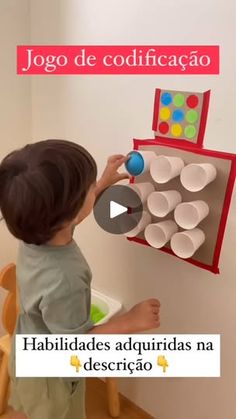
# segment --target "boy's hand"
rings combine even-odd
[[[160,304],[159,300],[155,299],[149,299],[137,304],[127,313],[128,327],[134,332],[140,332],[156,328],[160,326],[159,312],[160,308]]]
[[[93,327],[88,333],[95,334],[129,334],[141,332],[156,328],[160,326],[159,313],[160,308],[160,304],[159,300],[155,299],[149,299],[135,305],[131,310],[124,314],[119,316],[115,317],[106,323]]]
[[[118,170],[129,158],[129,156],[125,156],[120,154],[118,155],[114,155],[109,157],[108,160],[107,165],[100,179],[97,183],[97,195],[103,191],[105,189],[121,180],[125,179],[129,179],[130,177],[128,173],[119,173]]]

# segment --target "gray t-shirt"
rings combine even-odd
[[[93,327],[94,325],[90,319],[91,295],[90,286],[92,276],[91,271],[82,253],[73,239],[69,244],[60,246],[41,245],[28,244],[20,240],[16,268],[17,284],[19,291],[19,306],[20,312],[15,330],[15,334],[47,334],[51,333],[60,334],[78,334],[85,333]]]

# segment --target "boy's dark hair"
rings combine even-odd
[[[87,193],[91,185],[96,181],[97,169],[94,159],[82,146],[70,141],[50,139],[27,145],[8,154],[2,161],[0,165],[0,210],[10,232],[17,238],[27,243],[39,245],[47,242],[61,229],[66,221],[70,221],[77,215],[83,204]]]

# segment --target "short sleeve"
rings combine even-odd
[[[77,277],[77,286],[73,289],[71,288],[70,283],[66,282],[65,277],[63,280],[58,282],[56,288],[45,297],[40,304],[40,308],[44,322],[51,333],[58,334],[82,334],[87,332],[95,326],[90,319],[90,289]]]

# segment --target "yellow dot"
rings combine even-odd
[[[165,121],[169,119],[171,114],[171,113],[168,107],[163,107],[160,111],[160,119],[164,120]]]
[[[173,136],[178,137],[182,134],[182,126],[179,124],[173,124],[171,128],[171,132]]]

